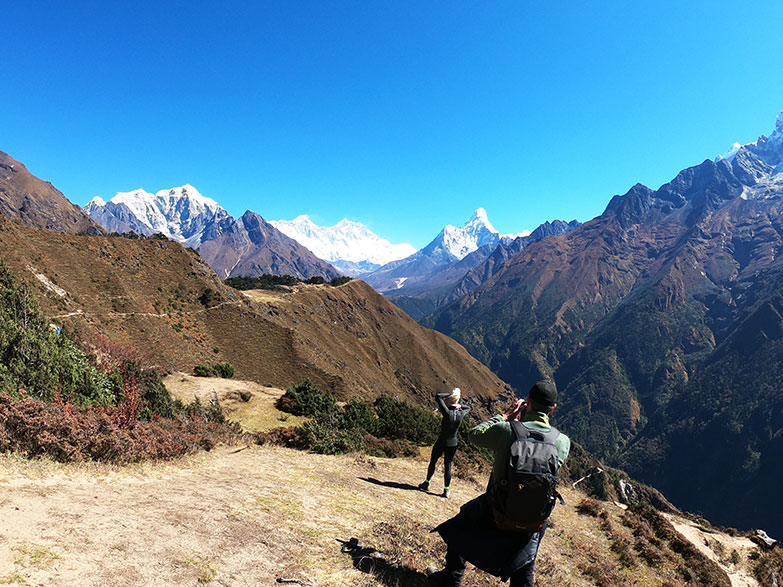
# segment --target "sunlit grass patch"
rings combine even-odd
[[[194,568],[197,572],[197,581],[200,583],[210,583],[217,575],[217,570],[213,563],[207,560],[196,557],[189,557],[191,558],[182,559],[179,563],[185,566]]]
[[[23,567],[44,568],[50,567],[56,560],[60,560],[62,557],[50,548],[45,546],[29,545],[17,545],[10,548],[16,553],[14,563]]]

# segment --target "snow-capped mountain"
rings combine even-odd
[[[295,240],[282,233],[256,213],[248,211],[240,219],[235,219],[214,200],[203,196],[192,185],[185,185],[151,194],[141,189],[118,193],[107,202],[97,196],[85,206],[85,211],[109,232],[134,232],[146,236],[159,233],[186,246],[197,249],[204,259],[222,278],[242,276],[254,277],[266,273],[279,275],[286,274],[306,279],[315,276],[331,279],[339,275],[338,271]]]
[[[205,239],[205,234],[210,228],[214,231],[215,225],[228,224],[233,220],[228,212],[217,204],[217,202],[200,194],[193,186],[187,184],[183,186],[161,190],[154,194],[139,189],[129,192],[119,192],[107,202],[99,197],[93,198],[85,207],[85,211],[108,231],[125,232],[132,231],[147,236],[158,233],[196,249]]]
[[[742,145],[736,141],[730,150],[725,154],[717,157],[715,161],[725,160],[732,162],[738,154],[744,150],[754,154],[765,162],[773,167],[777,167],[783,163],[783,110],[777,116],[774,130],[769,137],[763,135],[753,142]]]
[[[427,287],[428,278],[446,267],[457,264],[471,254],[471,266],[466,266],[463,273],[485,260],[495,247],[502,242],[511,243],[516,237],[531,234],[526,231],[517,235],[502,235],[490,224],[485,208],[478,208],[462,227],[446,225],[434,239],[425,247],[407,258],[389,263],[363,278],[380,292],[390,292],[404,287],[409,288],[416,286]]]
[[[325,260],[349,273],[355,275],[365,273],[393,261],[405,258],[415,253],[416,249],[408,243],[394,244],[378,236],[361,223],[344,219],[330,227],[317,226],[307,215],[301,215],[292,220],[269,221],[273,226],[310,250],[318,257]]]
[[[512,235],[502,235],[490,224],[485,208],[477,208],[467,222],[461,227],[446,225],[437,237],[420,252],[431,257],[437,257],[454,258],[448,260],[460,260],[469,254],[485,246],[495,246],[502,241],[509,243],[519,236],[529,235],[529,231]]]

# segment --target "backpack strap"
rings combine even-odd
[[[532,437],[537,441],[549,444],[554,444],[560,434],[559,430],[553,427],[548,431],[533,430],[524,426],[523,421],[517,420],[509,421],[516,440],[524,440]]]

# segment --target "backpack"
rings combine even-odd
[[[558,498],[562,499],[556,489],[557,478],[560,466],[555,441],[561,433],[553,427],[547,432],[532,430],[525,427],[521,421],[510,421],[515,438],[509,449],[506,478],[494,484],[489,493],[495,524],[499,529],[517,532],[537,532],[545,526]]]

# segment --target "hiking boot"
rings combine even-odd
[[[429,481],[425,481],[418,485],[418,489],[424,491],[428,491],[430,483]]]
[[[444,489],[442,496],[444,498],[449,498],[450,496],[450,489]]]

